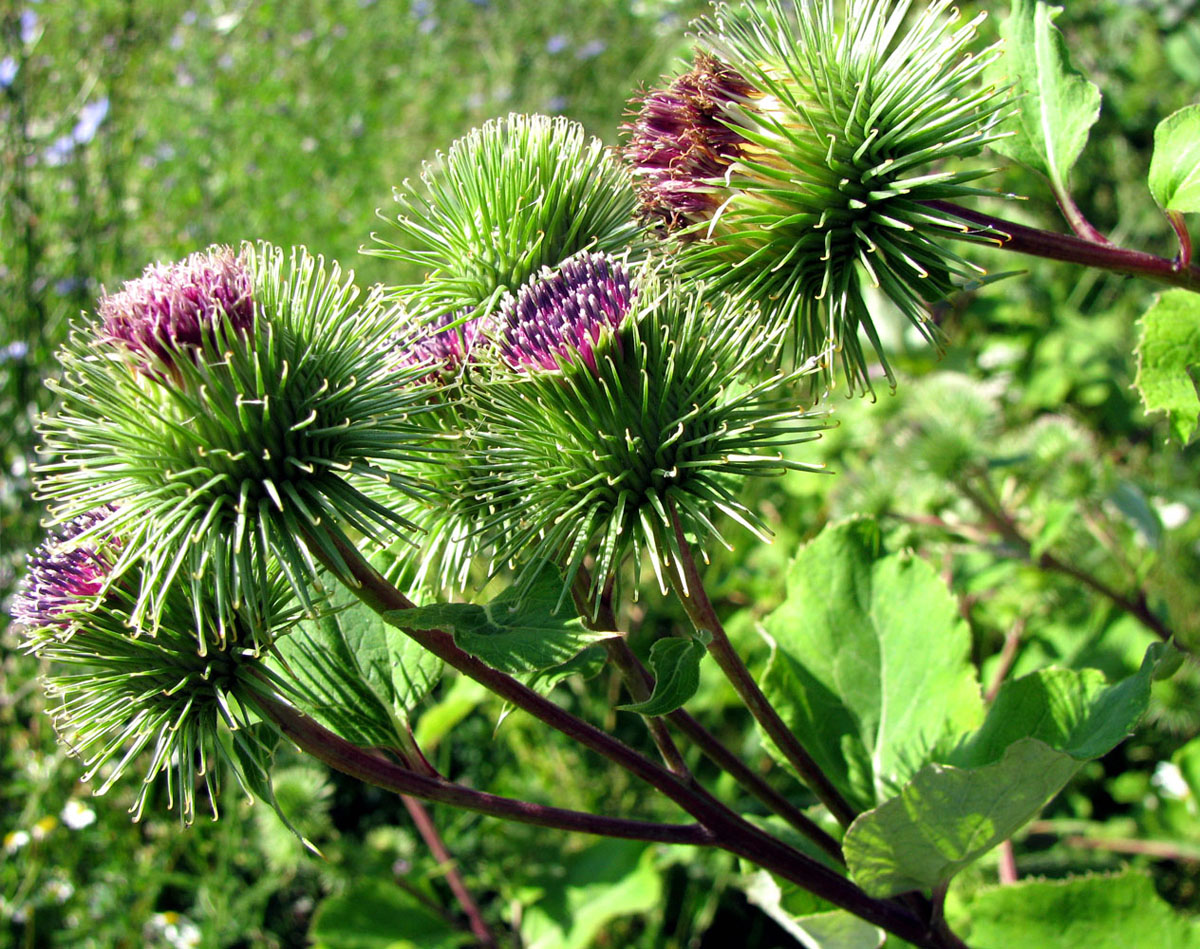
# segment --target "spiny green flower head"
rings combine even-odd
[[[619,261],[589,258],[573,261],[524,290],[498,323],[496,346],[506,363],[476,390],[473,402],[479,414],[479,456],[471,486],[485,532],[495,545],[497,562],[551,560],[563,569],[568,587],[587,557],[593,559],[593,594],[598,594],[628,556],[649,558],[661,585],[679,554],[670,512],[674,508],[688,534],[725,543],[716,522],[721,513],[762,536],[763,524],[737,497],[741,480],[811,467],[784,457],[782,447],[814,438],[822,424],[815,414],[796,410],[794,384],[810,367],[761,379],[762,363],[779,344],[779,331],[766,331],[736,303],[712,304],[653,273],[633,278]],[[755,372],[759,381],[742,381]]]
[[[394,288],[413,312],[445,313],[472,306],[480,316],[490,312],[505,292],[514,292],[544,266],[554,266],[584,248],[616,252],[641,243],[641,228],[636,222],[636,200],[627,174],[598,139],[587,137],[581,125],[559,117],[514,114],[489,122],[451,145],[449,151],[424,167],[419,188],[395,192],[401,210],[395,221],[402,237],[394,243],[373,234],[380,247],[368,252],[414,264],[426,274],[422,283]]]
[[[193,603],[213,602],[212,615],[194,618],[201,651],[248,630],[259,647],[270,640],[268,565],[276,560],[307,609],[313,569],[305,538],[320,545],[337,561],[334,541],[346,541],[348,529],[379,541],[407,528],[406,521],[370,487],[384,485],[390,494],[423,493],[423,487],[399,469],[414,456],[428,457],[428,432],[413,417],[437,408],[420,380],[426,370],[399,362],[388,346],[396,321],[378,288],[361,301],[350,276],[299,249],[290,254],[266,245],[244,248],[236,257],[236,282],[248,282],[253,318],[228,317],[224,280],[212,281],[193,259],[154,271],[100,305],[107,323],[79,325],[60,356],[63,378],[52,383],[60,406],[40,423],[44,441],[39,490],[59,523],[106,505],[115,505],[110,527],[124,542],[113,563],[113,578],[136,566],[142,580],[130,621],[153,632],[176,582],[190,585]],[[149,301],[142,314],[132,309],[127,333],[109,331],[122,298]],[[203,325],[199,334],[172,335],[174,326]],[[174,320],[155,323],[155,310],[170,307]],[[181,315],[182,300],[196,312]]]
[[[130,624],[137,600],[128,577],[107,582],[124,540],[110,529],[118,511],[106,508],[81,515],[50,536],[30,558],[30,569],[12,605],[13,619],[24,637],[24,649],[48,661],[44,681],[57,728],[71,751],[86,762],[88,782],[104,768],[106,774],[96,793],[104,794],[139,757],[146,769],[132,812],[139,816],[154,785],[164,783],[169,807],[178,800],[181,818],[188,823],[194,817],[196,788],[201,775],[214,809],[223,769],[230,768],[244,789],[269,787],[268,748],[262,745],[244,711],[256,692],[270,688],[286,692],[287,685],[274,679],[253,648],[238,642],[251,636],[230,636],[224,648],[199,652],[194,626],[196,610],[180,585],[166,596],[160,623],[153,634],[135,635]],[[288,589],[275,576],[267,596],[272,630],[280,632],[298,618]]]
[[[770,1],[764,5],[722,6],[697,25],[701,51],[691,72],[641,98],[625,152],[638,184],[643,215],[675,235],[682,270],[759,303],[765,316],[790,326],[795,358],[824,357],[827,376],[837,360],[851,388],[869,387],[867,363],[858,334],[864,332],[893,380],[864,298],[862,280],[878,288],[932,340],[936,340],[925,307],[983,272],[944,247],[945,237],[983,238],[951,214],[932,209],[925,202],[981,194],[969,184],[987,172],[946,164],[973,155],[997,137],[996,122],[1008,100],[994,89],[978,87],[979,74],[997,53],[994,48],[974,56],[968,51],[981,17],[961,25],[950,0],[936,0],[910,16],[910,0],[846,0],[841,18],[833,0]]]

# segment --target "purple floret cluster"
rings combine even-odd
[[[478,348],[487,344],[487,319],[476,318],[455,326],[473,311],[474,307],[468,306],[461,309],[440,314],[402,338],[399,343],[403,364],[415,366],[427,366],[431,368],[431,381],[455,375],[466,363],[474,361]]]
[[[178,355],[195,351],[218,340],[217,327],[240,334],[249,334],[254,324],[254,306],[251,275],[243,260],[229,247],[213,247],[170,265],[150,265],[140,278],[126,282],[118,292],[104,296],[99,305],[104,334],[108,339],[121,342],[134,352],[170,365]]]
[[[103,552],[98,551],[96,542],[75,542],[80,535],[90,531],[112,514],[115,509],[110,505],[74,518],[47,538],[29,557],[27,574],[11,604],[11,615],[17,624],[31,628],[51,626],[59,623],[65,615],[82,607],[87,600],[102,591],[112,565]],[[110,538],[105,542],[111,545],[115,542]]]
[[[733,68],[708,55],[698,53],[694,69],[674,80],[667,88],[645,93],[633,122],[624,126],[630,137],[624,152],[635,176],[642,214],[648,220],[657,221],[670,232],[713,217],[722,200],[715,185],[741,156],[748,141],[729,124],[729,106],[749,104],[761,94]]]
[[[635,293],[627,268],[603,254],[583,252],[567,260],[557,271],[543,270],[540,278],[530,281],[516,295],[505,300],[498,315],[497,348],[509,366],[520,371],[535,369],[558,369],[561,364],[580,359],[592,370],[596,370],[595,346],[602,336],[616,330],[630,310]]]

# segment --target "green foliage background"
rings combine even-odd
[[[559,0],[549,5],[481,0],[252,0],[223,4],[98,0],[6,6],[0,16],[0,58],[17,67],[0,100],[0,433],[0,600],[9,595],[40,529],[29,498],[34,417],[48,395],[40,382],[71,318],[154,259],[174,259],[214,241],[300,243],[357,269],[363,284],[420,278],[357,251],[391,211],[390,189],[474,125],[510,111],[565,113],[613,144],[629,96],[688,50],[683,25],[704,6],[693,0]],[[1194,649],[1200,642],[1200,449],[1166,443],[1167,421],[1145,416],[1133,391],[1135,322],[1156,289],[1146,284],[995,255],[976,258],[996,271],[1027,267],[1026,274],[938,306],[949,349],[940,361],[896,316],[888,343],[902,380],[897,394],[836,404],[841,424],[803,458],[828,463],[832,477],[794,475],[762,488],[754,503],[777,535],[769,548],[745,543],[717,559],[707,574],[751,665],[767,657],[755,625],[782,599],[789,559],[828,520],[855,513],[878,517],[887,549],[912,548],[938,567],[960,605],[985,690],[1011,659],[1010,676],[1054,664],[1131,675],[1153,636],[1127,611],[1052,563],[1065,564],[1157,612]],[[230,788],[221,822],[184,829],[161,806],[135,826],[124,815],[134,791],[117,786],[106,800],[88,799],[42,708],[35,663],[0,636],[0,946],[183,945],[193,923],[201,947],[349,944],[338,913],[374,905],[376,918],[423,920],[423,899],[451,906],[443,880],[396,799],[280,753],[282,807],[325,856],[311,857],[267,809],[250,810]],[[494,924],[519,926],[531,946],[790,946],[793,942],[743,895],[740,868],[723,856],[593,841],[435,808],[434,816]],[[1087,765],[1015,848],[1022,876],[1145,868],[1158,894],[1188,916],[1200,909],[1200,675],[1189,669],[1153,694],[1151,720],[1113,755]],[[1144,186],[1155,124],[1200,91],[1200,19],[1192,0],[1073,2],[1058,20],[1079,65],[1104,91],[1104,110],[1072,179],[1075,199],[1100,230],[1127,244],[1170,256],[1173,238]],[[440,768],[485,789],[566,806],[673,818],[647,791],[515,714],[495,728],[501,709],[467,682],[446,678],[416,721],[417,736]],[[757,736],[729,690],[706,665],[695,707],[729,745],[761,758]],[[558,699],[632,743],[645,742],[634,716],[618,713],[615,678],[562,684]],[[997,915],[995,856],[963,874],[950,898],[958,919],[984,933]],[[993,212],[1060,230],[1047,185],[1010,165],[994,187],[1030,196],[1024,205],[994,201]],[[680,620],[673,608],[651,595],[625,614],[640,653]],[[95,822],[74,830],[63,818],[69,800],[93,809]],[[404,934],[362,928],[360,946],[386,946]],[[108,109],[91,131],[81,120],[103,100]],[[1157,763],[1171,758],[1184,784],[1170,783]],[[1146,855],[1155,841],[1171,845],[1166,859]]]

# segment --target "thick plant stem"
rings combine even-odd
[[[618,670],[633,700],[638,703],[645,702],[650,696],[653,683],[647,683],[643,677],[637,673],[632,663],[638,662],[622,636],[617,636],[603,642],[610,659]],[[664,762],[670,770],[692,784],[697,784],[684,759],[661,718],[656,716],[642,716],[643,721]],[[594,621],[589,619],[592,615],[586,591],[588,582],[584,572],[579,571],[572,585],[572,594],[577,610],[584,619],[584,624],[595,630],[617,632],[615,617],[609,605],[601,602]]]
[[[609,817],[564,809],[489,794],[413,771],[351,744],[279,699],[259,692],[254,700],[259,711],[299,748],[334,769],[371,785],[400,794],[446,804],[513,821],[567,831],[656,842],[705,846],[714,844],[714,836],[699,824],[669,824]]]
[[[696,719],[681,708],[665,715],[666,719],[690,740],[701,752],[770,810],[819,847],[840,865],[845,861],[838,841],[793,805],[724,745]],[[610,655],[635,699],[641,701],[652,692],[656,681],[630,647],[624,636],[606,643]],[[579,591],[573,590],[585,623],[596,629],[616,630],[618,626],[611,602],[604,598],[598,605],[594,620],[587,619],[591,614],[585,599],[578,601]],[[576,585],[582,590],[591,585]]]
[[[751,713],[800,777],[842,825],[848,827],[857,814],[819,767],[766,698],[729,640],[705,590],[674,505],[668,502],[680,564],[678,570],[667,571],[678,597],[696,628],[712,634],[708,649]]]
[[[389,619],[425,648],[457,670],[485,686],[495,694],[651,784],[702,824],[708,842],[794,883],[841,908],[924,949],[947,949],[941,939],[911,910],[895,901],[874,899],[837,872],[766,833],[666,769],[513,679],[458,648],[445,631],[411,629],[393,619]],[[366,561],[356,548],[332,533],[318,541],[305,537],[310,552],[366,605],[382,614],[413,608],[413,604]],[[337,559],[328,554],[330,546],[337,551]],[[455,787],[457,794],[468,790]],[[418,793],[403,787],[404,793]]]
[[[417,798],[410,795],[400,795],[420,835],[443,870],[447,883],[467,918],[470,931],[483,949],[495,949],[496,941],[486,924],[479,908],[458,870],[456,862],[448,850],[424,804]]]
[[[1119,247],[1103,240],[1092,240],[1074,235],[1051,232],[1018,224],[941,200],[926,202],[928,207],[978,226],[995,238],[997,245],[1006,250],[1102,269],[1112,272],[1140,276],[1200,293],[1200,265],[1182,260],[1171,260],[1143,252]]]

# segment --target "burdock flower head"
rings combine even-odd
[[[537,278],[521,288],[515,297],[506,297],[498,317],[498,347],[501,357],[514,369],[523,370],[534,368],[553,369],[578,358],[593,371],[597,370],[595,350],[601,340],[611,337],[629,311],[635,292],[626,266],[602,254],[585,252],[569,259],[555,272],[546,267]]]
[[[413,312],[450,312],[472,306],[480,316],[491,312],[505,293],[514,293],[544,266],[554,267],[585,248],[615,253],[640,243],[641,228],[635,222],[636,200],[628,176],[599,140],[587,137],[581,125],[565,119],[514,114],[489,122],[460,139],[421,172],[420,188],[395,192],[401,211],[394,222],[401,235],[394,243],[374,235],[380,246],[373,253],[415,266],[425,277],[421,283],[396,287],[395,292]]]
[[[723,177],[750,143],[726,118],[734,107],[761,99],[761,94],[737,71],[704,52],[696,52],[694,69],[672,81],[665,89],[654,91],[637,100],[641,105],[635,123],[627,127],[632,132],[625,156],[634,169],[641,215],[670,232],[682,231],[684,239],[697,236],[697,231],[687,226],[711,221],[724,199]]]
[[[198,649],[196,626],[212,608],[212,604],[190,602],[186,587],[175,585],[166,593],[155,632],[140,632],[134,619],[138,584],[112,574],[113,562],[127,544],[112,528],[118,512],[108,507],[77,517],[47,539],[30,558],[29,571],[11,607],[26,650],[47,661],[43,679],[57,730],[73,753],[85,761],[89,781],[104,767],[106,774],[96,793],[104,793],[139,757],[146,769],[132,809],[137,816],[161,777],[171,807],[178,801],[181,817],[189,823],[194,815],[197,786],[206,784],[214,811],[222,771],[231,768],[242,787],[262,792],[270,787],[267,766],[273,739],[262,742],[245,710],[261,689],[288,693],[290,688],[261,663],[261,655],[251,644],[253,637],[237,610],[225,619],[234,631],[219,648]],[[293,598],[273,567],[264,566],[268,626],[276,636],[297,620]]]
[[[409,526],[390,499],[423,490],[401,467],[413,456],[425,457],[429,433],[415,418],[438,408],[422,381],[426,368],[399,363],[389,345],[396,317],[377,288],[362,301],[351,277],[300,250],[246,246],[235,258],[218,251],[152,270],[104,302],[105,323],[78,326],[60,356],[64,375],[53,383],[60,405],[40,422],[45,444],[39,489],[59,523],[106,505],[114,505],[108,527],[123,540],[111,563],[114,575],[131,572],[140,586],[130,613],[133,626],[153,632],[176,584],[187,585],[193,602],[212,604],[192,625],[202,648],[224,649],[231,636],[251,635],[257,649],[270,640],[271,589],[265,567],[275,562],[308,610],[316,558],[341,565],[338,549],[356,536],[383,543]],[[124,305],[125,324],[114,314]]]
[[[497,562],[555,563],[570,586],[586,561],[591,563],[593,602],[627,557],[648,558],[661,582],[680,563],[674,518],[689,535],[723,542],[718,515],[724,514],[762,535],[762,522],[737,496],[743,479],[810,467],[784,454],[785,446],[814,438],[822,423],[795,407],[794,385],[806,369],[750,380],[778,344],[780,332],[765,329],[736,304],[710,305],[697,287],[687,291],[653,273],[629,274],[611,259],[584,257],[524,287],[501,327],[498,347],[507,365],[479,387],[476,396],[478,458],[470,485],[484,533],[494,545]],[[537,573],[531,565],[524,573],[526,581]]]
[[[168,364],[177,356],[221,346],[227,334],[249,334],[254,320],[254,305],[251,293],[251,275],[244,259],[228,247],[215,246],[171,265],[155,264],[147,267],[142,277],[128,282],[117,292],[103,297],[98,308],[103,333],[113,340],[122,342],[132,351]]]
[[[959,26],[950,0],[936,0],[909,18],[909,0],[847,0],[840,20],[833,0],[806,0],[793,5],[771,0],[761,6],[721,7],[698,27],[699,53],[693,70],[664,89],[643,95],[625,152],[637,181],[643,215],[675,232],[682,271],[759,303],[765,316],[792,328],[795,358],[823,357],[827,374],[835,357],[852,387],[867,384],[867,364],[858,335],[861,330],[884,359],[864,296],[863,281],[879,289],[931,339],[926,305],[983,273],[943,246],[947,237],[981,238],[940,201],[980,193],[968,185],[987,171],[947,164],[975,154],[996,137],[996,122],[1007,100],[994,89],[977,87],[979,75],[995,54],[968,54],[980,18]]]
[[[114,509],[105,508],[81,514],[50,535],[30,557],[26,574],[11,606],[12,617],[19,626],[29,629],[67,626],[73,614],[86,610],[105,589],[115,553],[116,540],[99,530]]]

